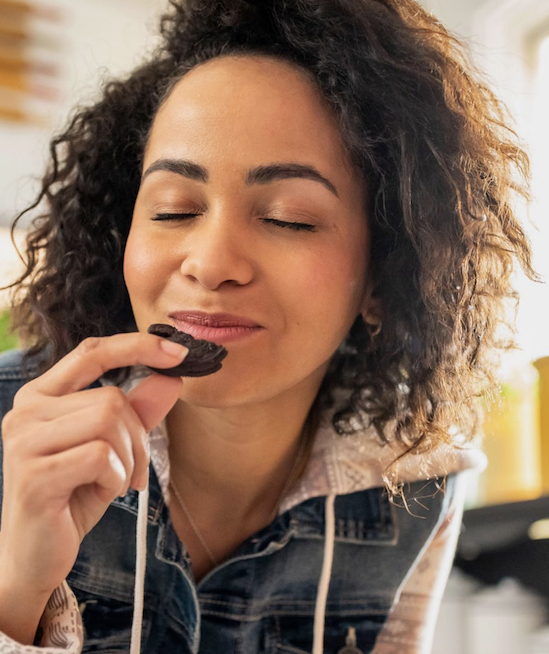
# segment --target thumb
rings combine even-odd
[[[140,419],[147,433],[160,423],[177,401],[182,383],[182,378],[170,377],[158,374],[152,374],[128,393],[127,398],[130,404]]]

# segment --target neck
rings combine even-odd
[[[172,479],[180,491],[188,500],[190,510],[198,515],[208,514],[221,527],[225,521],[233,524],[265,521],[271,515],[290,476],[297,477],[306,460],[307,448],[302,443],[306,420],[312,401],[305,403],[284,404],[284,414],[275,406],[249,407],[229,410],[207,409],[178,402],[167,418],[167,425],[170,438],[170,462]],[[294,466],[297,454],[303,454],[301,465]]]

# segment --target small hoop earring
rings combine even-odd
[[[366,328],[368,332],[369,337],[372,339],[378,336],[380,333],[382,329],[382,323],[380,320],[379,322],[373,323],[366,323]]]
[[[382,329],[383,322],[379,319],[373,319],[367,314],[363,314],[362,317],[366,327],[370,339],[377,337],[380,333]]]

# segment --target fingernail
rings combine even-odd
[[[164,339],[162,339],[160,345],[161,349],[162,349],[167,353],[172,356],[182,359],[184,355],[188,354],[188,348],[178,343]]]

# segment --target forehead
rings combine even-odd
[[[336,118],[323,96],[305,71],[289,63],[272,58],[257,56],[228,56],[214,59],[193,69],[177,82],[156,116],[149,139],[145,160],[146,165],[159,156],[177,156],[202,157],[204,165],[230,155],[233,165],[262,164],[276,160],[314,163],[348,174],[352,172]]]

